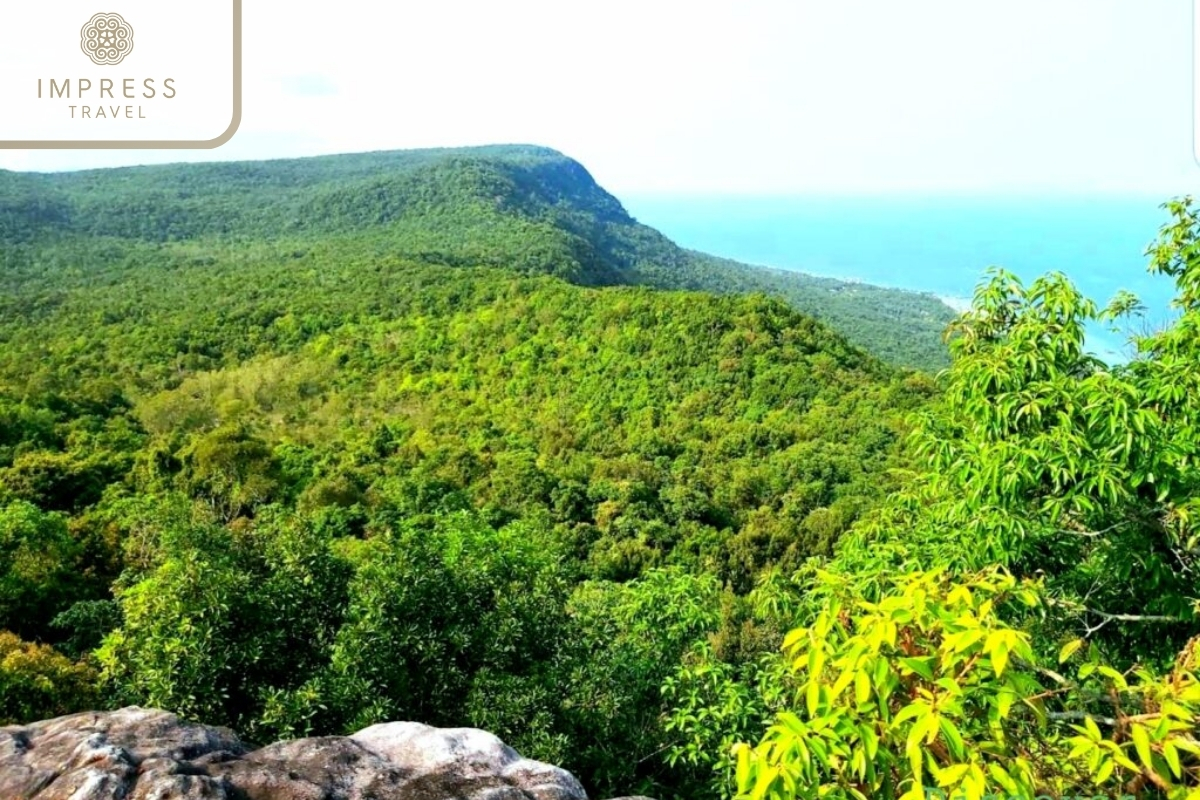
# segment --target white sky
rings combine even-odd
[[[1191,0],[495,0],[436,0],[425,2],[247,0],[245,6],[245,111],[241,130],[231,143],[215,151],[0,151],[0,168],[42,170],[181,160],[229,160],[414,147],[512,142],[544,144],[576,157],[615,194],[664,193],[947,192],[1082,192],[1179,194],[1200,185],[1200,169],[1193,157],[1193,37]]]

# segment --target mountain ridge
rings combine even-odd
[[[799,306],[806,301],[867,342],[905,341],[904,308],[865,304],[844,284],[764,283],[771,275],[685,250],[635,220],[574,161],[535,150],[481,157],[442,152],[251,165],[176,166],[80,174],[0,175],[0,554],[0,634],[0,724],[58,717],[74,711],[140,705],[239,730],[257,742],[346,734],[389,719],[490,731],[528,757],[566,767],[599,795],[701,796],[707,770],[673,760],[663,687],[707,641],[722,654],[754,662],[778,633],[757,623],[753,593],[768,579],[830,556],[838,539],[894,489],[907,460],[908,414],[938,394],[930,375],[895,368]],[[845,315],[861,309],[874,330]]]
[[[747,265],[680,247],[658,231],[641,223],[579,163],[558,151],[534,145],[497,145],[480,147],[390,151],[260,161],[181,163],[55,173],[0,173],[0,241],[38,246],[58,240],[111,238],[149,243],[269,243],[284,246],[346,236],[369,244],[378,252],[446,266],[494,266],[529,274],[549,274],[582,285],[634,285],[725,293],[764,293],[782,297],[800,311],[816,317],[892,364],[935,371],[948,361],[939,335],[954,315],[947,305],[931,296]]]

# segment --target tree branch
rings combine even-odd
[[[1065,721],[1070,722],[1090,719],[1099,724],[1102,724],[1108,727],[1117,727],[1118,722],[1115,718],[1099,716],[1082,711],[1066,711],[1062,712],[1051,712],[1047,714],[1048,719],[1055,721]]]
[[[1182,622],[1186,622],[1190,620],[1174,616],[1161,615],[1114,614],[1088,608],[1083,608],[1085,612],[1093,614],[1100,617],[1106,621],[1145,622],[1165,623]]]

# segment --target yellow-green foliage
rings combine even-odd
[[[530,756],[571,768],[596,795],[885,798],[946,794],[1197,796],[1196,578],[1200,562],[1200,221],[1189,202],[1172,203],[1149,268],[1176,281],[1179,319],[1160,333],[1133,338],[1131,363],[1111,366],[1088,354],[1086,331],[1122,320],[1137,304],[1124,294],[1102,309],[1058,273],[1028,283],[997,269],[956,324],[941,379],[893,370],[850,344],[856,340],[901,363],[942,364],[948,351],[929,336],[937,301],[763,275],[682,251],[634,221],[573,162],[549,152],[507,148],[469,153],[381,154],[269,164],[210,165],[52,176],[0,176],[0,624],[0,714],[16,720],[106,704],[156,705],[263,740],[346,732],[386,718],[488,728]],[[91,670],[69,658],[90,652],[103,671],[98,699]],[[713,296],[759,289],[788,299]]]
[[[1177,319],[1160,331],[1132,338],[1133,360],[1109,366],[1088,353],[1085,331],[1094,324],[1112,324],[1137,310],[1136,299],[1121,293],[1103,308],[1082,296],[1062,273],[1024,284],[1009,272],[993,270],[951,332],[952,366],[939,376],[943,392],[913,419],[915,467],[899,488],[840,539],[835,556],[769,593],[778,598],[766,622],[796,629],[783,638],[785,658],[750,666],[712,653],[681,669],[666,688],[677,700],[667,724],[682,735],[671,756],[709,771],[714,795],[733,788],[749,800],[802,797],[918,798],[937,791],[949,796],[1130,795],[1200,798],[1200,749],[1194,735],[1200,702],[1195,653],[1200,634],[1195,587],[1200,558],[1200,532],[1195,524],[1200,482],[1200,217],[1188,199],[1166,204],[1171,219],[1148,251],[1149,271],[1175,280]],[[738,746],[733,781],[727,777],[731,743],[756,739],[748,724],[765,714],[771,720],[757,747]]]
[[[94,705],[97,699],[95,694],[96,672],[91,666],[83,662],[76,663],[46,645],[27,642],[7,631],[0,631],[0,725],[28,722],[57,716]]]
[[[1173,798],[1200,797],[1200,745],[1193,736],[1200,695],[1192,657],[1183,658],[1166,677],[1141,668],[1124,674],[1100,662],[1094,648],[1087,659],[1076,658],[1083,641],[1067,642],[1059,657],[1079,668],[1070,671],[1041,663],[1026,633],[1005,622],[1005,617],[1038,613],[1046,606],[1040,587],[994,569],[958,582],[941,572],[910,573],[893,579],[893,589],[875,604],[864,600],[849,580],[826,574],[832,598],[811,626],[793,630],[784,641],[796,682],[790,710],[781,712],[757,748],[737,747],[737,778],[740,795],[749,798],[897,798],[919,800],[934,792],[975,800],[986,795],[1021,797],[1136,793],[1154,786]]]
[[[790,699],[774,706],[775,718],[757,747],[737,750],[737,789],[749,799],[801,797],[922,798],[935,791],[953,797],[1105,795],[1164,796],[1173,800],[1200,799],[1200,745],[1195,736],[1199,703],[1195,571],[1200,555],[1194,512],[1200,489],[1197,395],[1200,384],[1200,222],[1190,199],[1166,205],[1172,217],[1148,252],[1151,270],[1176,282],[1179,319],[1161,332],[1132,339],[1137,353],[1128,365],[1108,366],[1086,353],[1085,325],[1116,320],[1136,309],[1136,300],[1121,294],[1102,311],[1058,274],[1024,285],[1008,272],[994,271],[956,327],[952,367],[942,375],[945,392],[916,425],[917,453],[926,463],[907,486],[844,540],[797,618],[803,624],[784,638]]]

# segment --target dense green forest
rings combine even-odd
[[[908,427],[903,415],[934,395],[933,379],[868,354],[795,305],[810,302],[882,330],[886,309],[838,307],[848,286],[768,273],[683,251],[632,220],[577,164],[548,151],[501,148],[7,177],[0,301],[0,540],[8,566],[0,581],[0,631],[8,629],[0,717],[20,720],[85,706],[142,703],[229,725],[258,740],[349,730],[388,718],[485,727],[529,754],[568,765],[598,790],[682,790],[696,770],[666,763],[662,686],[694,641],[723,630],[735,650],[748,592],[768,564],[795,571],[810,557],[831,554],[836,539],[882,497]],[[925,297],[878,291],[910,304],[914,321],[932,304]],[[664,290],[661,285],[695,283],[718,292]],[[782,292],[745,294],[778,279]]]
[[[0,172],[0,241],[6,242],[4,294],[15,271],[24,290],[39,286],[52,296],[70,287],[94,286],[99,266],[124,269],[130,262],[224,264],[231,252],[278,260],[280,267],[324,270],[348,257],[360,262],[384,256],[444,266],[495,266],[532,275],[553,275],[581,285],[635,285],[726,293],[761,292],[781,297],[797,309],[827,322],[852,342],[897,365],[933,370],[948,363],[940,333],[953,316],[951,310],[932,296],[758,268],[682,249],[654,230],[638,223],[576,162],[552,150],[524,145],[450,150],[402,151],[274,161],[160,166],[41,175]],[[61,265],[90,265],[82,281],[67,283]]]
[[[1200,223],[1188,202],[1172,203],[1149,268],[1176,280],[1181,315],[1168,329],[1136,339],[1137,358],[1114,368],[1086,354],[1084,326],[1136,313],[1129,296],[1100,309],[1058,274],[1024,285],[1002,270],[985,276],[971,310],[952,321],[945,352],[932,299],[757,270],[681,250],[633,220],[574,163],[549,150],[510,147],[0,177],[0,724],[134,702],[233,727],[250,741],[347,732],[387,719],[487,728],[528,756],[565,765],[597,796],[922,799],[933,789],[977,800],[987,794],[1200,796],[1195,602],[1200,298]],[[939,375],[904,368],[947,364]]]

